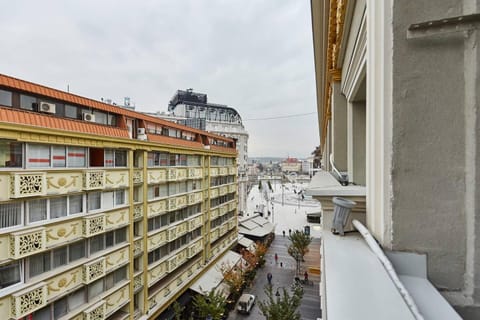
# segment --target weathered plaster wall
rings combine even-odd
[[[392,206],[393,250],[417,251],[428,255],[428,277],[437,287],[452,290],[459,290],[463,288],[466,263],[465,166],[466,143],[465,138],[465,116],[464,37],[460,33],[415,39],[407,39],[407,29],[410,24],[462,15],[462,3],[455,0],[437,0],[433,6],[431,1],[404,1],[396,0],[393,7],[393,68],[392,119],[393,123],[392,140],[392,175],[393,193]]]

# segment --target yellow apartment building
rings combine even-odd
[[[0,313],[3,319],[73,319],[77,320],[124,319],[155,319],[230,248],[237,242],[237,213],[236,148],[233,140],[104,103],[10,77],[0,74]]]

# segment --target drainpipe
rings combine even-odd
[[[420,320],[424,320],[424,317],[420,313],[416,304],[411,296],[398,277],[395,270],[390,262],[374,238],[363,224],[357,220],[353,220],[352,223],[362,236],[369,246],[370,248],[380,261],[384,267],[405,302],[412,313],[415,319]]]

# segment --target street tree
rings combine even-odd
[[[221,320],[225,312],[225,308],[227,303],[226,299],[220,292],[216,292],[213,288],[208,294],[204,295],[196,295],[193,300],[193,304],[196,309],[198,315],[202,320],[210,316],[212,320]]]
[[[282,320],[300,320],[301,316],[297,309],[300,306],[303,295],[303,290],[301,286],[297,286],[293,287],[293,291],[291,294],[284,288],[277,288],[275,295],[271,286],[266,286],[265,291],[267,299],[259,302],[259,307],[262,313],[267,319]]]
[[[287,250],[290,256],[291,256],[295,259],[297,266],[297,275],[300,270],[300,265],[301,261],[304,261],[304,257],[309,251],[309,246],[313,238],[305,233],[298,230],[293,231],[288,237],[291,242]]]

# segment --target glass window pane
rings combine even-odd
[[[114,282],[117,283],[118,283],[123,280],[127,279],[126,271],[126,267],[123,267],[115,271],[114,272]]]
[[[21,206],[21,202],[16,202],[18,203],[0,204],[0,228],[5,228],[14,226],[21,225],[21,212],[22,214]]]
[[[33,312],[33,320],[50,320],[52,319],[51,314],[51,307],[50,305],[48,306],[43,308],[39,310]]]
[[[88,194],[88,209],[89,211],[96,210],[101,208],[101,192],[92,192]]]
[[[108,192],[104,192],[102,195],[102,208],[104,209],[108,209],[113,208],[114,204],[114,192],[112,191]]]
[[[72,214],[82,213],[83,211],[83,196],[81,195],[71,195],[73,196],[69,196],[69,212],[70,216]]]
[[[114,281],[114,273],[109,273],[105,278],[105,290],[108,290],[114,287],[115,282]]]
[[[126,241],[126,228],[122,228],[122,229],[115,230],[115,243],[118,244],[122,243]]]
[[[31,223],[33,222],[45,220],[47,217],[47,200],[45,199],[41,199],[37,200],[32,200],[28,202],[29,222]]]
[[[66,155],[65,146],[52,146],[52,163],[53,167],[65,167],[66,165]]]
[[[94,110],[93,113],[95,117],[95,122],[101,124],[107,124],[107,115],[106,113]]]
[[[36,105],[36,100],[38,100],[34,97],[25,95],[20,95],[20,107],[23,109],[30,110],[34,110],[34,106]]]
[[[86,303],[85,289],[83,288],[82,288],[78,290],[69,295],[67,299],[68,299],[68,307],[69,311],[73,310],[85,303]]]
[[[77,260],[81,258],[85,257],[85,240],[80,240],[82,241],[79,241],[70,245],[69,248],[69,258],[70,262]]]
[[[7,141],[0,141],[0,167],[22,167],[23,161],[22,143],[13,142]]]
[[[50,147],[47,145],[43,145],[29,144],[27,147],[27,167],[31,168],[40,167],[50,167]]]
[[[50,254],[48,251],[47,253],[43,253],[39,254],[29,257],[28,262],[29,260],[29,276],[32,277],[48,271],[51,269],[51,265],[50,261],[51,259]]]
[[[127,165],[127,152],[123,150],[122,151],[116,150],[115,153],[115,167],[126,167]]]
[[[62,247],[64,248],[61,248],[53,250],[53,268],[55,268],[60,266],[65,265],[68,263],[67,254],[67,247]]]
[[[69,146],[68,149],[67,160],[68,158],[68,167],[85,167],[86,165],[86,149],[81,147],[73,147]]]
[[[103,279],[100,279],[93,283],[88,286],[88,300],[90,301],[94,301],[97,297],[99,295],[103,292]]]
[[[95,237],[90,238],[90,254],[93,254],[102,250],[105,248],[104,238],[104,234],[100,234],[102,235],[93,236]]]
[[[107,167],[113,167],[114,165],[114,151],[112,150],[104,150],[104,166]]]
[[[106,233],[105,237],[106,239],[106,246],[107,248],[113,246],[114,244],[114,233],[113,231],[111,232]]]
[[[20,282],[21,281],[20,272],[20,262],[16,261],[18,262],[15,262],[3,265],[0,266],[0,289],[7,287]]]
[[[115,191],[115,205],[117,206],[125,204],[125,190],[119,190]]]
[[[54,302],[54,319],[57,319],[62,316],[66,314],[67,314],[67,297],[63,298]]]
[[[77,119],[78,115],[78,111],[77,107],[69,105],[65,105],[65,116],[70,118]]]
[[[56,198],[51,198],[50,201],[50,218],[53,219],[66,216],[67,214],[67,197],[60,197]]]
[[[4,106],[8,106],[11,107],[12,105],[12,94],[10,91],[2,90],[0,88],[0,105]]]

